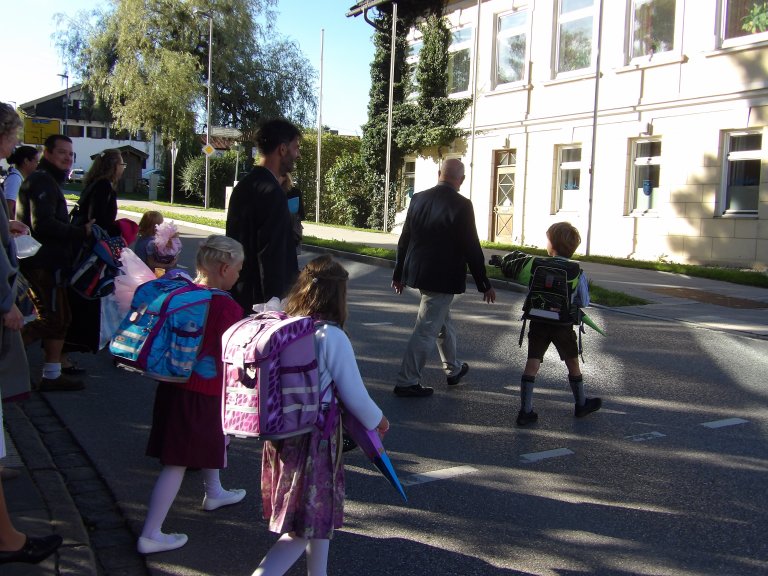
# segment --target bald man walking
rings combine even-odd
[[[421,386],[421,373],[429,353],[436,343],[449,386],[457,385],[469,370],[469,365],[459,360],[457,354],[456,335],[450,315],[450,307],[455,295],[466,291],[467,265],[478,289],[487,303],[495,303],[495,292],[486,274],[484,258],[477,233],[472,202],[458,192],[464,180],[464,165],[457,159],[448,159],[442,165],[437,186],[414,195],[412,199],[398,244],[396,264],[393,275],[392,286],[397,294],[401,294],[405,285],[420,290],[421,299],[415,325],[404,355],[394,391],[395,395],[402,397],[426,397],[433,393],[433,388]]]

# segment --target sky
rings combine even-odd
[[[324,29],[322,123],[344,134],[362,135],[361,125],[366,122],[370,74],[369,67],[373,57],[372,28],[361,17],[347,18],[346,13],[355,0],[278,0],[277,31],[295,41],[318,73],[320,69],[320,29]],[[66,81],[57,75],[67,73],[51,38],[57,28],[52,16],[60,12],[74,19],[80,10],[90,10],[108,5],[104,0],[27,0],[23,1],[4,1],[2,10],[3,32],[0,36],[0,51],[3,55],[2,74],[0,81],[0,101],[18,105],[64,89]]]

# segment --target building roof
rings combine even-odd
[[[66,89],[66,88],[31,101],[20,104],[19,107],[23,110],[28,107],[32,107],[38,104],[66,96],[68,90],[69,92],[70,97],[75,93],[80,91],[82,88],[82,84],[75,84]]]
[[[131,145],[124,145],[115,148],[123,153],[129,153],[139,157],[143,159],[147,159],[150,155],[143,151],[138,149]],[[94,160],[100,153],[100,152],[90,156],[91,160]]]

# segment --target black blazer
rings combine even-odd
[[[245,258],[239,279],[232,290],[232,294],[248,315],[251,311],[253,304],[262,303],[275,296],[283,298],[292,286],[298,274],[298,264],[291,220],[286,195],[271,172],[266,167],[256,166],[235,188],[231,196],[227,215],[226,235],[243,243]]]
[[[404,226],[398,243],[397,256],[393,280],[414,288],[441,293],[456,294],[465,292],[468,265],[479,292],[485,292],[491,288],[485,269],[484,257],[476,230],[473,207],[471,201],[446,184],[439,184],[433,188],[415,194],[411,201]]]

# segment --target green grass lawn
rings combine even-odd
[[[601,256],[585,256],[577,255],[575,259],[586,262],[592,262],[610,265],[655,270],[724,281],[739,284],[768,288],[768,274],[761,272],[731,268],[704,266],[624,259]],[[372,247],[336,240],[322,239],[305,235],[303,240],[305,244],[336,250],[394,260],[395,256],[394,250]],[[647,301],[590,284],[590,297],[594,303],[612,307],[648,304]],[[211,217],[173,213],[173,207],[185,205],[157,202],[164,206],[168,206],[170,210],[163,210],[164,216],[170,219],[191,222],[221,228],[225,228],[225,218],[211,216]],[[507,252],[514,250],[521,250],[533,255],[546,255],[546,251],[536,248],[481,241],[484,248]],[[506,280],[498,268],[486,266],[489,277],[501,280]],[[148,209],[137,206],[121,205],[121,209],[133,212],[142,213]],[[77,200],[78,196],[70,193],[68,199]],[[212,210],[217,216],[221,215],[221,210]],[[363,230],[367,232],[375,232],[371,230]],[[189,206],[196,208],[200,206]]]

